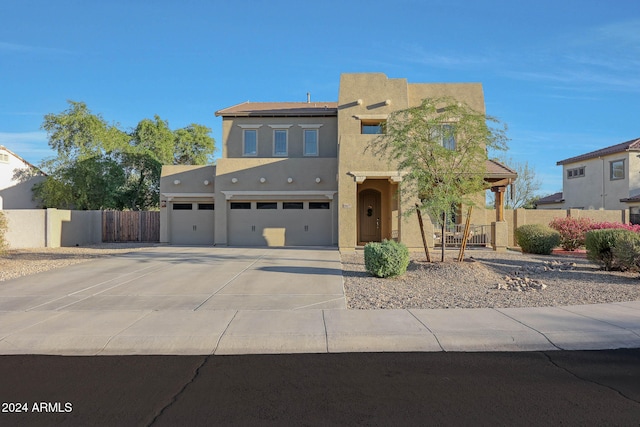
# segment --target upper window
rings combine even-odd
[[[318,156],[318,129],[304,129],[304,156]]]
[[[444,148],[451,150],[455,150],[456,146],[454,126],[450,124],[443,124],[436,128],[435,140],[439,142]]]
[[[9,155],[7,152],[1,151],[0,152],[0,162],[3,163],[8,163],[9,161]]]
[[[584,177],[585,175],[585,166],[577,168],[569,169],[567,171],[567,178],[573,178]]]
[[[376,120],[361,120],[361,134],[383,134],[385,131],[384,126],[385,128],[385,120],[378,119]]]
[[[257,129],[243,129],[243,156],[257,156]]]
[[[287,147],[287,137],[288,131],[285,129],[275,129],[273,135],[273,156],[286,156],[288,152]]]
[[[623,160],[618,160],[610,162],[610,180],[617,180],[624,179],[625,177],[625,161]]]

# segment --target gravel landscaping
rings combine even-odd
[[[363,251],[359,251],[354,254],[342,254],[344,285],[348,309],[462,308],[492,308],[558,306],[631,301],[640,300],[640,281],[638,273],[602,271],[582,257],[530,255],[512,251],[500,253],[485,249],[468,249],[463,263],[454,262],[458,252],[449,251],[445,262],[426,263],[424,253],[413,253],[411,262],[405,275],[395,278],[382,279],[371,276],[365,271]]]

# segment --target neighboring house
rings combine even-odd
[[[465,102],[480,113],[486,112],[481,83],[449,84],[413,84],[404,79],[390,79],[379,73],[341,75],[338,102],[309,102],[243,103],[217,111],[216,116],[222,117],[222,156],[214,166],[163,166],[161,182],[161,241],[176,244],[261,245],[278,246],[301,245],[333,245],[343,249],[352,249],[367,242],[393,238],[415,248],[423,246],[417,220],[402,215],[412,205],[412,200],[401,200],[398,191],[403,176],[384,159],[375,157],[365,148],[383,130],[381,126],[391,112],[417,105],[425,98],[449,96]],[[517,177],[513,171],[496,162],[488,162],[486,179],[499,192]]]
[[[44,174],[31,164],[0,144],[0,209],[32,209],[37,208],[37,204],[33,199],[33,195],[31,190],[34,184],[44,179]]]
[[[630,209],[632,215],[640,214],[640,139],[635,139],[556,162],[563,167],[563,191],[539,200],[537,204],[539,209]]]

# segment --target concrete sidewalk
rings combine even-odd
[[[280,310],[215,310],[39,311],[0,311],[0,354],[105,355],[157,354],[176,355],[370,352],[507,351],[588,350],[640,347],[640,300],[636,302],[541,308],[418,310],[346,310],[342,309]]]

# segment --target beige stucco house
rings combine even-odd
[[[630,209],[632,215],[640,214],[640,138],[628,141],[556,162],[563,167],[563,191],[544,198],[537,203],[539,209]]]
[[[406,79],[391,79],[380,73],[342,74],[337,102],[285,102],[267,103],[247,102],[219,110],[214,114],[222,118],[222,156],[214,166],[163,166],[161,182],[161,241],[176,244],[258,245],[278,246],[301,245],[332,245],[348,251],[367,242],[396,238],[411,248],[423,247],[417,219],[402,215],[414,202],[400,198],[398,190],[403,176],[386,161],[365,150],[381,130],[381,124],[391,112],[420,104],[424,98],[449,96],[464,102],[479,112],[485,113],[482,85],[478,83],[426,84],[408,83]],[[498,192],[515,179],[514,171],[494,162],[487,162],[487,180]],[[432,244],[433,233],[427,233]]]
[[[4,146],[0,145],[0,209],[33,209],[38,207],[36,202],[33,199],[32,188],[34,184],[41,181],[45,175],[37,169],[37,168]]]

